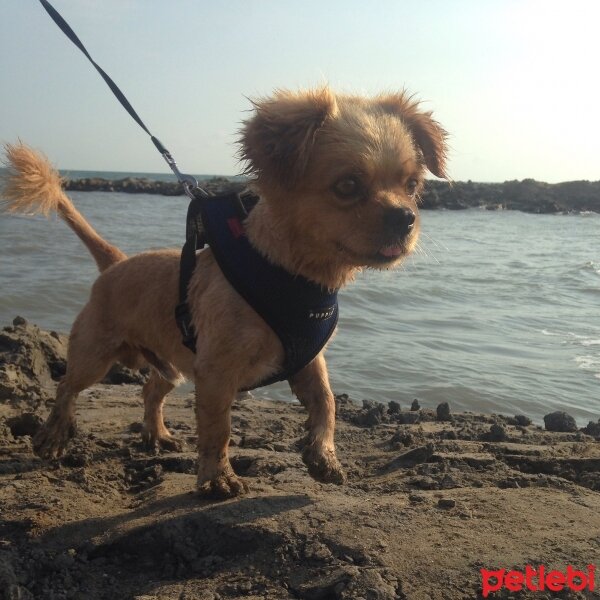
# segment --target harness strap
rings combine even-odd
[[[186,241],[182,249],[180,263],[178,304],[175,310],[175,316],[176,322],[182,336],[182,343],[193,352],[196,353],[196,341],[197,335],[193,326],[190,308],[187,301],[189,285],[196,265],[196,251],[203,248],[207,243],[207,238],[203,225],[202,214],[205,197],[200,195],[194,195],[189,205],[186,220]],[[243,221],[259,198],[249,192],[235,195],[239,217]]]
[[[175,319],[182,336],[182,343],[194,353],[196,352],[196,333],[192,321],[191,314],[187,300],[189,284],[196,265],[196,250],[203,248],[206,243],[201,216],[201,209],[202,197],[194,196],[188,208],[186,220],[186,241],[182,249],[180,261],[179,286],[179,302],[175,310]]]

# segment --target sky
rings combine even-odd
[[[274,89],[330,86],[337,92],[368,95],[406,89],[416,94],[450,134],[449,172],[453,180],[496,181],[529,178],[551,182],[600,178],[600,34],[600,4],[599,0],[301,0],[50,0],[83,42],[94,59],[118,84],[152,133],[167,146],[185,173],[234,175],[243,169],[236,157],[238,130],[251,109],[249,98],[268,96]],[[59,169],[165,172],[169,169],[142,129],[129,117],[90,63],[56,26],[37,0],[2,0],[0,7],[0,142],[24,141],[42,150]]]

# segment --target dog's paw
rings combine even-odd
[[[342,484],[346,482],[346,476],[339,461],[333,451],[329,451],[317,450],[314,445],[309,445],[304,447],[302,454],[302,460],[307,465],[309,474],[316,480],[323,483],[327,483]]]
[[[232,473],[223,473],[212,479],[203,481],[198,480],[198,493],[202,498],[221,499],[226,499],[236,497],[247,493],[249,490],[248,486],[244,480]]]
[[[33,438],[32,443],[34,452],[41,458],[46,459],[51,459],[60,457],[63,453],[70,439],[73,438],[76,432],[76,425],[75,421],[70,419],[64,420],[50,417],[46,423],[40,428]]]
[[[153,432],[143,430],[141,435],[144,446],[148,452],[155,454],[161,451],[172,452],[183,452],[184,446],[182,442],[171,436],[171,434],[167,432],[162,434],[156,434]]]

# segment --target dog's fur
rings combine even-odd
[[[237,392],[277,372],[285,355],[279,339],[227,282],[209,250],[200,253],[189,288],[189,302],[198,339],[196,355],[183,346],[173,313],[178,299],[179,250],[150,251],[129,258],[95,233],[62,190],[60,178],[44,157],[23,145],[6,146],[9,171],[3,194],[6,208],[14,212],[57,212],[84,242],[102,272],[92,287],[90,299],[75,321],[70,335],[67,374],[58,386],[55,407],[34,440],[35,451],[44,458],[60,456],[75,428],[75,399],[80,392],[100,379],[117,359],[133,366],[148,363],[154,368],[144,388],[144,440],[153,447],[178,448],[162,420],[164,397],[177,384],[181,374],[195,381],[199,459],[198,488],[202,494],[230,497],[247,491],[246,483],[234,473],[228,458],[231,404]],[[329,88],[303,92],[277,91],[272,97],[254,102],[254,114],[244,124],[241,136],[241,157],[247,161],[252,187],[261,199],[244,224],[250,242],[273,263],[331,289],[345,285],[362,267],[389,268],[399,263],[416,245],[419,225],[417,201],[426,170],[445,178],[446,134],[436,121],[405,93],[384,95],[369,99],[334,94]],[[302,457],[313,477],[326,482],[342,482],[345,478],[334,448],[335,404],[322,351],[310,364],[289,380],[292,390],[308,410],[307,431]]]

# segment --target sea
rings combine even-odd
[[[405,409],[416,397],[422,407],[433,407],[448,401],[452,410],[527,415],[540,425],[545,414],[559,410],[572,414],[581,426],[600,418],[600,214],[535,215],[518,212],[474,209],[459,211],[422,211],[422,231],[418,250],[395,271],[366,271],[339,294],[340,310],[339,331],[326,353],[334,393],[346,393],[354,401],[399,402]],[[66,333],[85,302],[97,273],[93,260],[76,237],[59,218],[28,217],[0,214],[0,326],[9,325],[17,314],[44,328]],[[130,255],[150,248],[181,247],[185,233],[186,198],[99,192],[71,192],[74,203],[99,232]],[[287,400],[293,399],[285,383],[254,391],[255,396]],[[95,176],[110,178],[145,175],[154,179],[169,179],[169,175],[71,172],[70,177]]]

